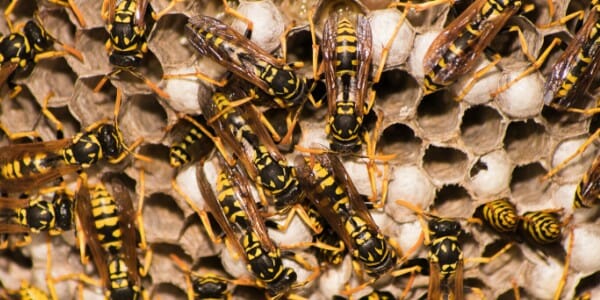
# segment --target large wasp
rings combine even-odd
[[[225,67],[230,72],[256,86],[261,90],[271,96],[278,106],[285,108],[298,105],[309,95],[309,89],[307,79],[297,75],[289,65],[275,58],[250,40],[219,20],[208,16],[197,16],[189,19],[185,29],[190,42],[202,55],[206,55]],[[191,74],[167,75],[163,78],[173,78],[185,76],[195,76],[221,86],[225,83],[210,79],[200,73]]]
[[[36,13],[35,20],[28,21],[23,27],[22,32],[18,32],[9,25],[11,31],[9,35],[0,37],[0,85],[7,82],[12,91],[9,97],[14,98],[19,94],[22,88],[14,83],[15,78],[17,75],[29,73],[38,61],[45,59],[63,56],[70,54],[82,61],[84,60],[80,52],[60,42],[49,34],[42,25],[41,21]],[[51,50],[55,41],[60,44],[64,50],[61,51]]]
[[[432,43],[425,55],[423,64],[424,72],[424,94],[430,94],[453,83],[461,76],[471,72],[479,56],[490,43],[507,21],[512,16],[521,8],[521,0],[478,0],[473,3],[441,32]],[[497,58],[492,64],[498,63]],[[463,95],[467,92],[463,91]]]
[[[594,0],[591,3],[591,10],[585,22],[566,49],[554,65],[551,72],[546,81],[544,89],[544,104],[556,107],[560,109],[571,108],[575,102],[583,96],[598,73],[600,69],[600,47],[597,46],[600,41],[600,1]]]
[[[114,65],[116,69],[104,77],[96,86],[95,91],[99,91],[108,79],[108,77],[115,75],[123,71],[127,72],[143,81],[151,90],[161,97],[168,99],[169,95],[161,89],[154,83],[133,69],[140,66],[144,57],[148,50],[146,38],[148,34],[145,21],[148,0],[114,0],[104,0],[102,6],[102,16],[106,21],[109,38],[106,42],[106,48],[109,53],[109,62]],[[169,9],[173,6],[174,2],[172,2],[167,9]],[[165,13],[161,12],[158,15]]]
[[[273,199],[276,210],[284,212],[296,205],[303,199],[304,193],[299,185],[295,169],[287,164],[285,157],[280,153],[263,125],[259,122],[260,118],[255,108],[251,105],[235,106],[226,94],[217,91],[211,98],[199,99],[203,112],[219,138],[234,154],[251,178],[256,181],[260,189]],[[239,98],[242,92],[236,89],[233,96]],[[302,218],[302,209],[297,209]],[[230,165],[235,164],[229,159],[227,160]],[[220,151],[225,158],[226,152]]]
[[[392,269],[397,263],[397,254],[395,249],[381,232],[371,216],[365,204],[345,170],[342,164],[336,156],[330,153],[325,153],[308,157],[298,157],[297,162],[299,177],[311,201],[318,211],[327,221],[346,245],[353,258],[361,263],[369,276],[378,277]]]
[[[123,183],[115,178],[111,179],[112,195],[103,183],[97,183],[90,189],[87,185],[87,180],[84,173],[80,182],[78,191],[76,195],[76,212],[82,228],[83,238],[90,250],[96,267],[104,285],[107,297],[111,299],[146,299],[141,283],[141,276],[145,276],[146,268],[140,268],[137,255],[136,216],[130,195]],[[85,246],[81,245],[82,261],[85,256],[84,252]]]
[[[52,141],[10,145],[0,148],[0,190],[6,192],[18,192],[34,190],[62,176],[79,170],[88,168],[100,161],[106,159],[111,163],[118,163],[126,157],[129,151],[124,142],[122,134],[117,125],[117,118],[121,100],[121,93],[118,88],[115,107],[114,122],[100,121],[90,125],[82,132],[70,138]],[[134,142],[133,148],[139,144],[141,140]]]
[[[43,231],[47,231],[52,235],[58,235],[65,231],[72,229],[74,222],[74,202],[71,196],[66,191],[56,191],[51,202],[44,199],[43,195],[39,195],[33,196],[28,199],[16,198],[0,197],[0,206],[2,216],[7,217],[12,221],[9,223],[0,223],[0,233],[25,233],[25,239],[16,246],[20,246],[30,243],[30,238],[27,233],[38,233]],[[0,244],[0,249],[8,245]]]
[[[231,167],[221,161],[221,170],[217,180],[217,193],[216,197],[202,169],[202,165],[199,166],[196,173],[199,187],[209,211],[224,232],[229,245],[233,246],[233,251],[243,258],[249,271],[257,277],[259,286],[264,286],[270,296],[277,297],[284,295],[294,286],[297,279],[297,274],[292,268],[283,266],[281,250],[273,243],[269,237],[263,220],[251,194],[250,188],[241,171],[237,166]]]
[[[342,11],[332,15],[326,22],[324,26],[322,51],[324,72],[326,81],[328,104],[328,114],[326,131],[330,137],[331,141],[330,146],[332,150],[342,152],[355,152],[359,150],[363,140],[363,117],[370,111],[374,99],[367,99],[369,89],[368,82],[372,59],[371,50],[372,46],[371,29],[368,21],[365,16],[347,11]]]

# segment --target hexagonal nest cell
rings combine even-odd
[[[279,249],[284,270],[293,270],[298,277],[286,297],[318,299],[367,299],[360,297],[388,292],[398,299],[422,299],[438,277],[426,273],[428,250],[440,241],[422,242],[430,231],[426,226],[439,216],[457,222],[463,228],[457,240],[465,258],[463,284],[466,298],[525,299],[570,299],[581,296],[600,297],[600,266],[594,246],[600,239],[596,224],[598,209],[572,208],[576,193],[590,192],[577,184],[598,180],[590,167],[599,154],[597,104],[600,93],[597,67],[588,84],[570,107],[549,104],[544,84],[565,54],[575,53],[582,48],[548,47],[559,40],[565,45],[584,39],[577,30],[590,30],[600,20],[598,3],[590,9],[589,1],[533,0],[534,9],[488,25],[500,31],[473,62],[458,66],[450,61],[465,50],[454,43],[434,68],[473,69],[440,90],[429,94],[424,87],[432,85],[432,73],[426,74],[424,61],[435,54],[430,44],[445,49],[453,36],[441,31],[474,10],[468,6],[487,7],[486,0],[463,1],[273,0],[30,1],[0,0],[5,19],[0,24],[0,97],[0,298],[12,299],[34,287],[59,299],[101,299],[107,291],[107,260],[125,259],[127,268],[138,263],[149,272],[137,281],[135,267],[126,274],[152,299],[207,298],[193,292],[188,279],[213,274],[213,280],[223,283],[222,298],[247,299],[269,298],[265,288],[274,285],[258,279],[246,265],[242,235],[247,228],[221,228],[226,218],[212,215],[227,195],[215,193],[224,185],[220,170],[234,169],[225,178],[231,180],[241,196],[254,221],[266,224],[259,243],[263,251]],[[263,168],[251,147],[267,139],[266,152],[293,168],[303,197],[316,198],[305,169],[300,168],[301,157],[337,157],[349,175],[326,177],[319,185],[345,180],[336,193],[345,193],[352,182],[360,196],[348,198],[353,211],[324,215],[325,228],[319,235],[294,215],[286,230],[274,228],[285,222],[285,216],[275,209],[268,182],[258,188]],[[397,252],[398,261],[372,281],[366,264],[360,264],[361,272],[352,267],[352,254],[342,254],[335,264],[322,260],[327,249],[318,249],[320,238],[331,244],[352,239],[345,229],[361,218],[390,241],[388,250]],[[537,211],[558,217],[559,241],[548,245],[531,245],[523,228],[508,234],[497,234],[475,217],[487,202],[504,198],[514,203],[520,227],[531,220],[522,216],[525,211]],[[103,181],[114,198],[125,250],[104,250],[88,229],[95,223],[81,210]],[[97,140],[123,139],[122,157],[79,169],[63,159],[70,141],[83,140],[88,152]],[[43,218],[33,211],[64,196],[73,200],[78,229],[49,234],[33,230],[35,218]],[[258,58],[304,79],[298,86],[310,97],[300,97],[299,106],[277,107],[256,74],[264,72],[266,82],[286,84]],[[109,31],[112,27],[121,42],[129,42],[127,30],[107,23],[127,20],[107,5],[113,3],[137,21],[134,32],[145,31],[139,57],[131,58],[138,50],[122,50],[135,66],[112,65],[122,57],[110,56]],[[55,41],[49,50],[29,49],[31,69],[22,71],[14,61],[8,61],[30,19],[36,19]],[[28,177],[28,168],[45,168],[25,151],[57,157],[58,179],[11,181],[11,174]],[[347,132],[332,132],[333,114],[342,114],[346,119],[336,121],[348,129],[357,120],[363,124],[346,147],[359,149],[355,153],[330,150],[334,137]],[[215,17],[205,41],[189,24],[194,16]],[[212,119],[210,101],[217,91],[240,101],[227,105]],[[202,152],[197,161],[175,168],[169,163],[189,150]],[[84,137],[79,133],[96,130],[109,122],[121,130],[111,135]],[[300,202],[293,212],[312,212],[304,204],[332,203],[338,195]],[[364,68],[328,73],[338,64],[334,59],[348,59]],[[259,128],[257,136],[247,132],[225,135],[234,122],[244,122],[240,128]],[[93,257],[87,265],[81,264],[80,242],[88,243]],[[237,88],[217,86],[219,79],[234,82],[241,75],[235,60],[246,74]],[[327,28],[326,21],[334,23],[334,13],[355,28]],[[481,256],[491,256],[505,248],[490,264],[473,263]],[[106,160],[110,152],[86,154],[85,158]],[[338,51],[356,51],[359,57],[331,56]],[[216,49],[214,45],[229,42],[237,29],[231,48]],[[344,101],[362,101],[364,106],[336,106]],[[444,295],[453,289],[452,279],[441,288]],[[598,62],[600,51],[592,46],[588,52]],[[337,46],[324,40],[337,34]],[[144,10],[135,11],[137,3],[148,3]],[[573,12],[582,18],[564,19]],[[315,175],[338,169],[338,164]],[[358,32],[358,41],[346,35]],[[9,163],[17,155],[21,163]],[[371,66],[363,61],[372,55]],[[211,200],[206,191],[218,196]],[[191,146],[197,138],[202,145]],[[252,33],[245,29],[252,22]]]

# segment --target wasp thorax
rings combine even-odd
[[[98,140],[105,155],[110,158],[114,158],[120,155],[123,151],[123,139],[121,131],[113,125],[107,124],[99,127],[98,132]]]
[[[44,29],[34,21],[28,21],[24,28],[24,32],[29,42],[33,47],[37,51],[43,51],[51,47],[53,43],[52,39],[48,36]]]

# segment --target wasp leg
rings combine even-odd
[[[554,299],[557,300],[561,299],[561,295],[567,280],[572,250],[574,242],[574,231],[572,227],[571,226],[569,240],[567,247],[567,251],[565,256],[564,263],[563,272],[557,288],[554,295]]]
[[[130,69],[124,69],[130,74],[144,82],[152,91],[162,98],[168,100],[170,99],[170,95],[163,90],[164,89],[159,88],[157,84],[153,82],[149,79],[140,73]]]
[[[3,124],[0,124],[0,131],[2,131],[11,142],[14,142],[20,139],[27,138],[35,140],[41,140],[40,134],[36,131],[32,131],[15,133],[10,132]]]
[[[186,202],[199,217],[209,237],[213,243],[223,243],[222,239],[215,234],[210,222],[208,215],[206,211],[198,207],[194,202],[181,188],[173,178],[171,182],[173,188]],[[234,254],[234,251],[230,252]],[[200,165],[197,166],[200,167]]]
[[[532,63],[530,67],[529,67],[515,78],[495,91],[490,95],[494,98],[499,94],[507,90],[511,86],[517,82],[540,68],[545,61],[549,55],[551,51],[557,44],[561,43],[560,39],[554,38],[551,43],[546,49],[540,56],[536,61],[529,53],[526,40],[521,31],[518,27],[514,26],[510,28],[510,31],[517,31],[521,45],[522,50]]]
[[[581,10],[570,14],[563,17],[558,20],[548,23],[549,24],[536,25],[537,27],[542,29],[557,26],[561,26],[565,24],[569,21],[575,18],[577,18],[581,21],[583,20],[585,12]],[[552,0],[547,0],[550,1]]]
[[[216,114],[206,121],[209,124],[213,123],[225,114],[229,113],[231,110],[235,108],[251,101],[255,99],[256,95],[253,89],[250,90],[250,95],[246,97],[232,101],[230,101],[227,107],[223,109],[222,109]]]
[[[184,2],[184,0],[171,0],[168,5],[164,9],[157,13],[153,12],[152,14],[152,18],[156,21],[157,21],[165,15],[171,10],[174,8],[177,3]]]
[[[246,23],[246,29],[244,34],[248,39],[251,37],[253,30],[253,26],[254,26],[252,21],[231,7],[227,2],[227,0],[222,0],[225,14],[231,15],[232,16],[242,21],[242,22]]]
[[[455,1],[453,0],[432,0],[434,1],[429,1],[425,3],[415,4],[414,4],[409,1],[406,3],[392,3],[387,7],[405,7],[411,9],[412,9],[417,12],[420,12],[431,8],[439,5],[446,4],[452,5]]]
[[[63,0],[48,0],[49,3],[51,3],[62,6],[70,8],[71,10],[75,16],[78,22],[82,28],[86,28],[87,24],[83,16],[76,3],[72,0],[67,0],[67,3]]]
[[[375,83],[379,82],[381,76],[386,63],[388,55],[393,43],[407,16],[408,10],[405,10],[402,15],[399,21],[396,25],[389,40],[383,48],[381,54],[381,58],[376,72],[373,78],[373,82]],[[446,2],[451,0],[439,0]],[[431,1],[427,3],[435,2],[436,1]],[[373,97],[374,100],[374,94]]]
[[[145,251],[144,260],[139,272],[142,277],[145,277],[148,273],[152,260],[152,256],[153,252],[151,247],[147,244],[142,212],[145,198],[145,172],[142,168],[139,172],[139,176],[140,190],[138,193],[138,208],[136,214],[136,220],[139,234],[140,238],[139,247],[142,251]]]
[[[6,8],[4,12],[4,17],[10,32],[15,32],[14,29],[10,16],[14,10],[19,0],[11,0],[9,4]]]
[[[220,87],[225,87],[228,82],[228,79],[226,78],[220,80],[216,80],[205,74],[197,70],[193,73],[171,74],[165,74],[163,75],[163,79],[170,79],[187,78],[194,77],[209,84],[211,84]]]
[[[54,124],[56,132],[56,137],[57,139],[61,139],[64,137],[63,126],[62,124],[56,117],[48,108],[48,103],[51,98],[54,97],[54,94],[55,93],[51,92],[44,98],[41,111],[45,118]]]
[[[566,166],[573,159],[577,156],[583,153],[589,146],[591,144],[600,136],[600,129],[598,129],[571,155],[565,159],[555,167],[547,173],[542,178],[542,180],[546,180],[553,176]]]
[[[286,232],[292,221],[294,216],[296,215],[301,218],[301,219],[313,232],[317,234],[321,232],[322,228],[309,217],[305,210],[300,204],[296,204],[288,211],[287,215],[283,224],[281,225],[277,224],[276,229],[282,232]]]
[[[461,91],[454,99],[455,101],[460,102],[464,98],[477,82],[479,78],[481,78],[499,63],[501,59],[501,55],[495,54],[492,61],[487,65],[474,73],[471,79],[467,84]]]
[[[184,262],[180,258],[173,254],[169,254],[171,255],[169,256],[174,263],[185,273],[186,289],[187,299],[190,300],[194,300],[194,294],[192,282],[191,277],[191,271],[188,265]]]
[[[500,256],[512,248],[513,244],[509,242],[503,248],[498,251],[493,255],[489,257],[477,257],[473,258],[473,257],[464,259],[465,263],[470,262],[481,264],[486,264],[492,261]]]
[[[236,159],[232,157],[229,153],[225,148],[220,139],[220,138],[214,135],[207,129],[201,124],[189,116],[185,115],[183,118],[201,130],[204,135],[211,139],[213,143],[228,165],[233,166],[236,164]]]
[[[319,46],[317,43],[316,34],[316,28],[314,23],[313,18],[315,11],[315,7],[313,7],[309,10],[308,17],[310,30],[312,43],[312,60],[313,78],[318,78],[316,74],[319,74],[318,70],[321,69],[320,65],[318,64]]]

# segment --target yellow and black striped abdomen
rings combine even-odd
[[[110,299],[140,299],[140,290],[131,279],[129,276],[129,271],[126,263],[119,255],[110,255],[107,262],[109,277],[109,281]]]
[[[554,213],[542,211],[535,211],[533,212],[527,212],[522,215],[519,229],[524,237],[530,241],[540,245],[544,245],[553,243],[559,241],[561,237],[562,225],[560,221]]]
[[[475,213],[475,217],[482,219],[485,223],[493,229],[501,233],[507,233],[516,231],[519,218],[515,206],[506,199],[499,199],[484,204],[478,207]]]
[[[574,66],[569,71],[565,77],[556,94],[555,98],[567,97],[571,91],[573,89],[578,85],[578,81],[593,63],[598,60],[594,58],[599,55],[600,49],[600,17],[597,17],[597,22],[595,23],[588,36],[585,43],[579,49],[576,55]],[[595,13],[600,15],[600,11]]]
[[[395,266],[397,261],[397,256],[395,251],[389,244],[381,233],[370,229],[364,220],[357,216],[351,216],[345,223],[345,228],[354,244],[352,254],[353,257],[363,263],[367,273],[371,276],[379,276],[385,273]]]
[[[253,231],[249,231],[241,237],[241,242],[248,260],[247,268],[251,272],[266,284],[269,295],[276,295],[290,288],[292,284],[296,281],[297,275],[294,270],[283,265],[279,250],[270,252],[265,250],[261,245],[259,237]]]
[[[0,180],[8,182],[11,180],[16,180],[30,178],[51,172],[61,164],[62,160],[61,156],[57,153],[53,152],[47,152],[29,153],[25,152],[21,156],[10,161],[4,161],[0,167]]]
[[[231,224],[235,224],[234,228],[246,229],[251,227],[249,219],[244,210],[240,206],[239,200],[237,197],[233,183],[226,172],[220,172],[217,181],[217,198],[226,217]]]
[[[344,187],[340,186],[336,179],[334,174],[327,168],[325,168],[321,163],[316,162],[313,168],[313,172],[315,175],[315,182],[318,184],[319,194],[329,198],[332,204],[332,208],[340,217],[345,222],[351,215],[349,204],[349,195],[345,191]]]
[[[335,63],[336,73],[338,77],[346,76],[355,77],[358,62],[357,59],[357,41],[356,30],[348,18],[343,18],[338,21],[336,40],[336,47],[335,51],[336,55],[336,59]]]
[[[95,228],[98,235],[97,238],[100,243],[106,252],[110,254],[117,255],[122,247],[122,234],[120,224],[119,213],[114,198],[111,196],[103,185],[99,184],[91,191],[90,199]]]

